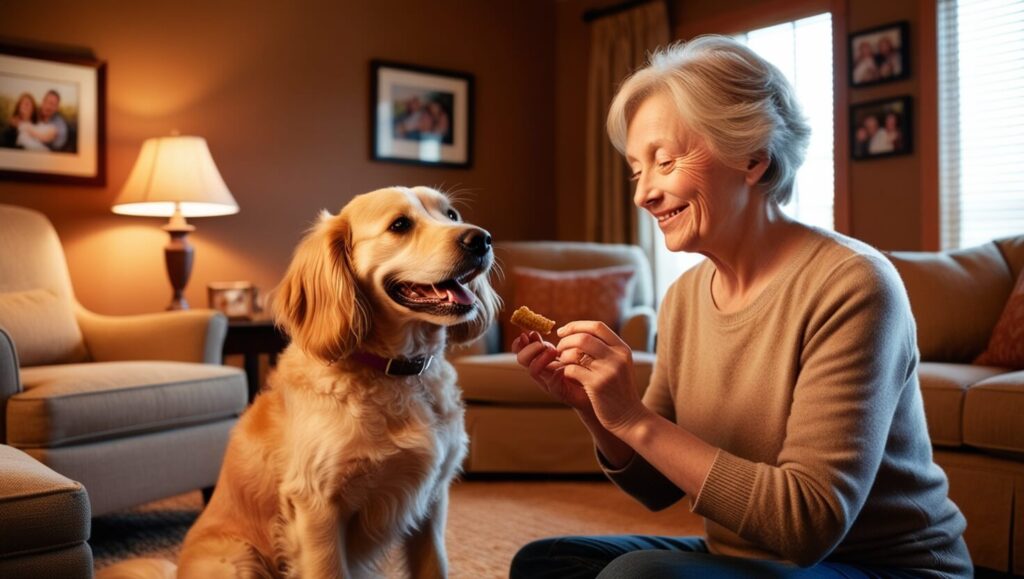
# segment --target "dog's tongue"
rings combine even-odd
[[[467,288],[455,280],[444,284],[442,288],[447,294],[448,300],[454,303],[469,305],[474,303],[474,296]]]

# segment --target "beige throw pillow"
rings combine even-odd
[[[20,366],[24,367],[51,364],[83,361],[86,353],[82,335],[75,319],[70,300],[44,288],[32,290],[0,293],[0,325],[12,338],[17,352]]]
[[[633,266],[616,266],[588,270],[556,271],[519,267],[513,269],[512,274],[514,287],[512,303],[507,304],[502,319],[503,345],[506,351],[511,351],[511,343],[523,331],[509,322],[512,311],[521,306],[526,306],[535,312],[556,321],[556,329],[573,320],[594,320],[603,322],[614,331],[618,331],[625,311],[631,302],[636,270]],[[557,337],[551,336],[547,339],[557,341]]]

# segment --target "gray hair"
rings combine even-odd
[[[646,67],[635,72],[622,84],[611,105],[607,120],[607,131],[614,146],[624,155],[628,124],[642,103],[655,94],[667,94],[676,104],[683,127],[701,137],[716,158],[731,166],[745,170],[751,158],[767,154],[770,164],[760,182],[767,197],[783,206],[790,199],[797,170],[803,164],[810,137],[810,128],[795,97],[795,91],[779,69],[739,42],[725,36],[707,35],[685,42],[674,43],[653,53]]]

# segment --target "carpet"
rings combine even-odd
[[[496,579],[507,577],[509,564],[516,551],[531,540],[555,535],[639,533],[669,535],[693,535],[702,533],[701,518],[689,512],[689,502],[685,500],[664,511],[652,513],[606,481],[504,481],[471,480],[457,482],[452,486],[447,532],[447,545],[452,578]],[[196,491],[94,519],[91,542],[97,570],[123,559],[142,556],[175,559],[182,540],[202,507],[201,495]],[[400,573],[389,572],[388,576],[401,577]]]

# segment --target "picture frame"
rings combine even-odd
[[[454,168],[468,168],[472,166],[473,142],[474,76],[467,73],[373,59],[371,63],[371,153],[373,161],[380,161]]]
[[[848,53],[849,57],[849,79],[851,87],[863,87],[897,81],[909,77],[910,69],[909,55],[910,51],[909,24],[904,20],[856,32],[849,35]]]
[[[913,104],[911,96],[899,96],[852,105],[850,109],[850,143],[851,157],[855,160],[863,160],[909,154],[913,152]]]
[[[77,185],[104,186],[106,178],[106,63],[91,57],[12,45],[0,44],[0,179]]]
[[[257,288],[249,281],[231,281],[229,282],[209,282],[208,287],[208,304],[210,308],[222,312],[230,319],[253,319],[259,311],[257,293]]]

